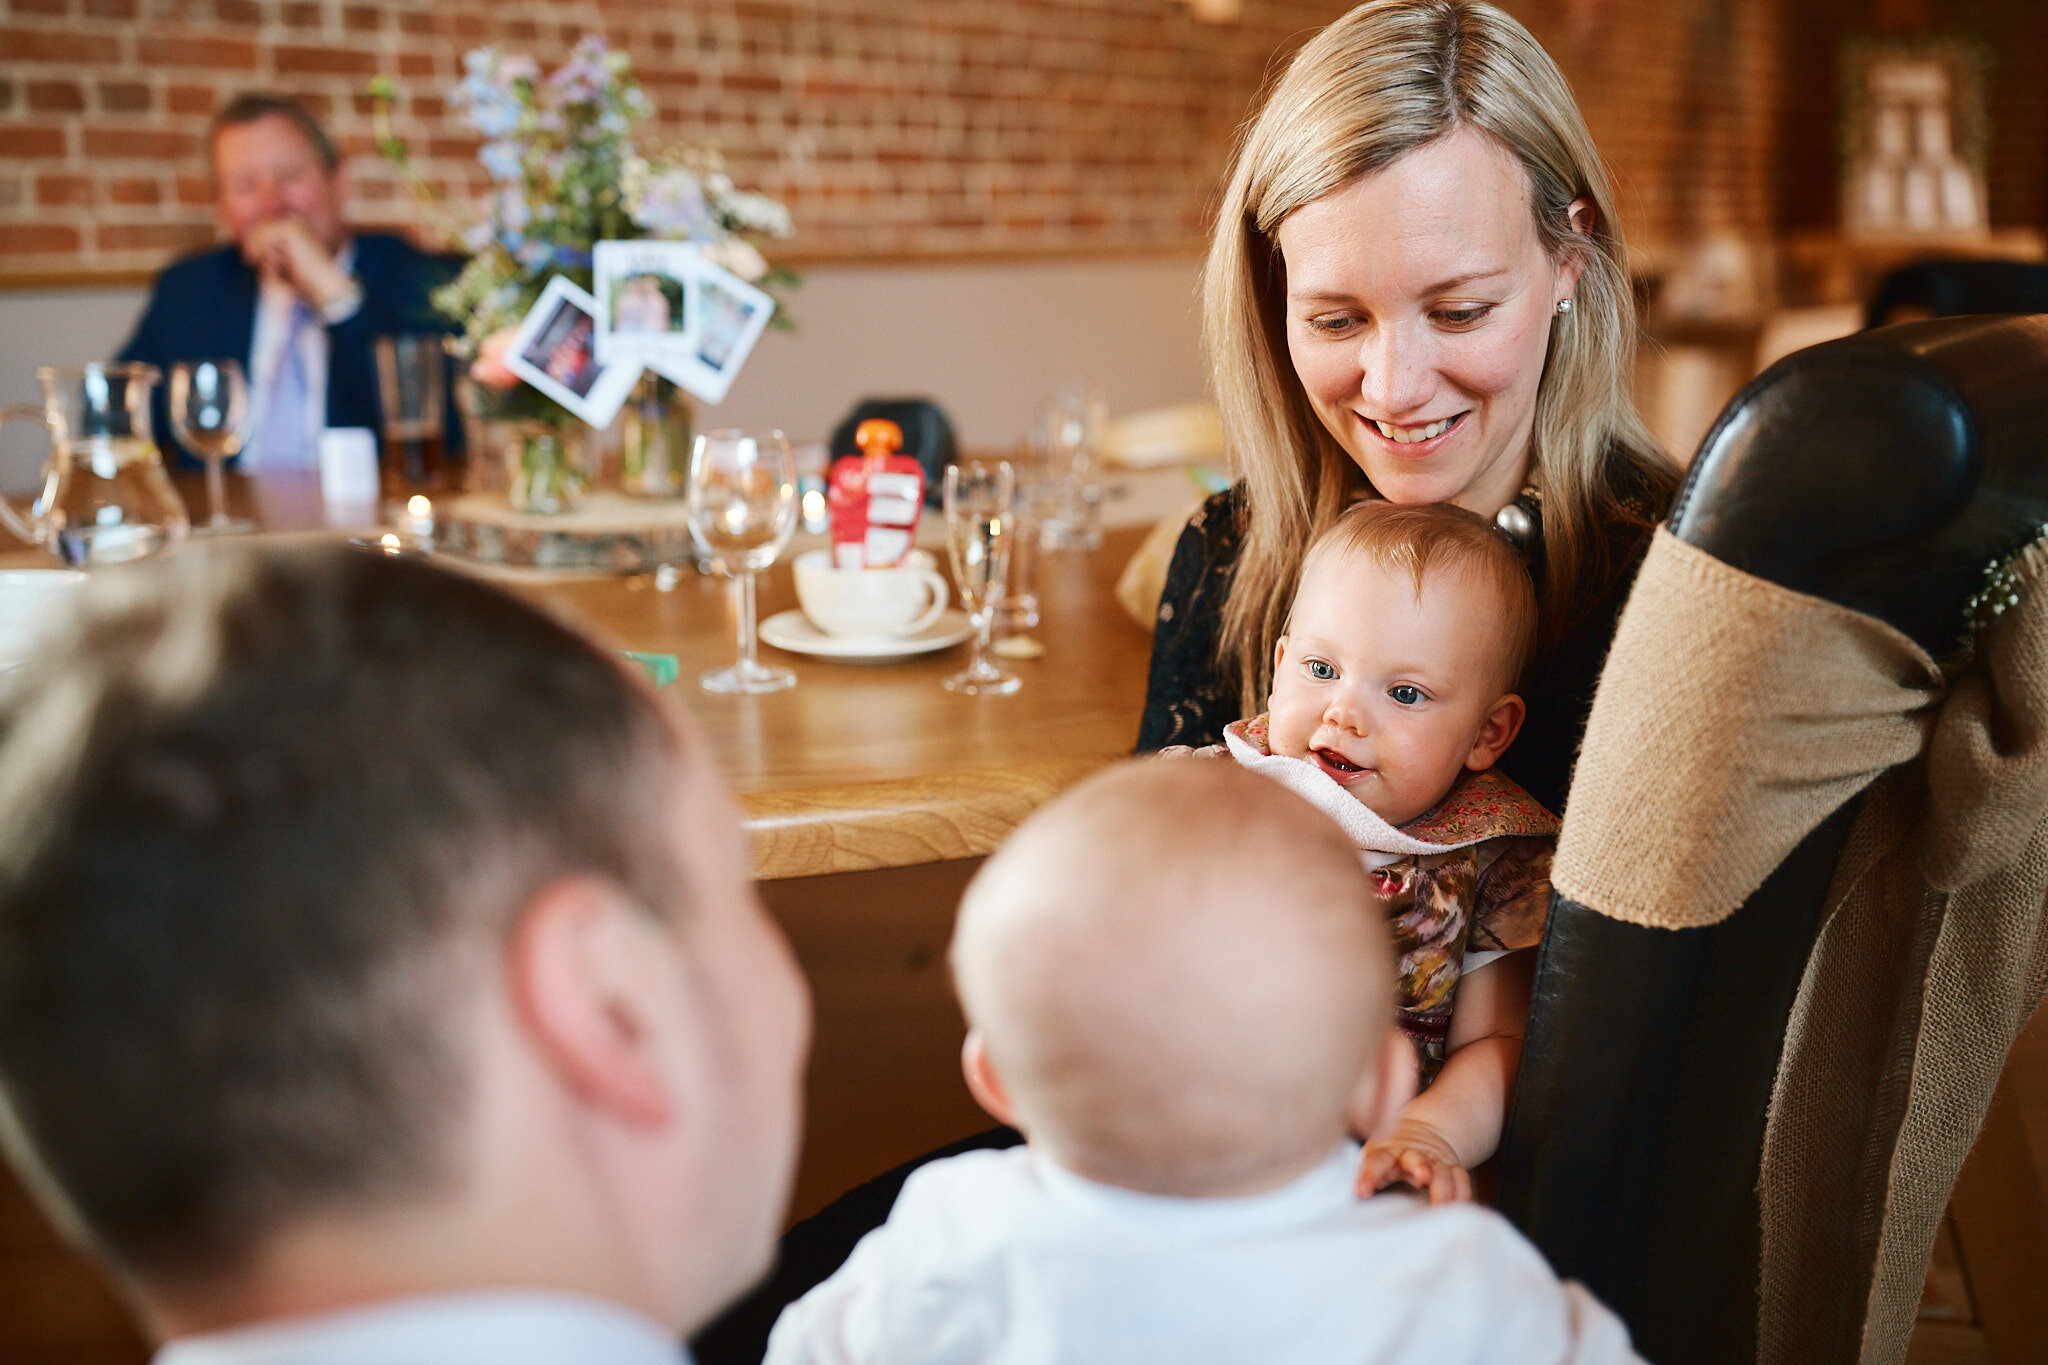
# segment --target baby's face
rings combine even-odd
[[[1504,655],[1509,650],[1497,595],[1471,574],[1431,571],[1419,596],[1408,572],[1385,569],[1356,553],[1332,552],[1319,557],[1306,572],[1295,601],[1288,634],[1279,641],[1269,720],[1269,742],[1273,753],[1311,761],[1387,822],[1399,826],[1424,813],[1445,794],[1463,769],[1489,767],[1501,746],[1479,742],[1503,694]]]

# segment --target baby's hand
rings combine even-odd
[[[1358,1193],[1364,1197],[1399,1181],[1427,1193],[1432,1204],[1471,1200],[1472,1194],[1471,1176],[1447,1141],[1430,1125],[1409,1118],[1398,1123],[1390,1133],[1366,1143],[1357,1181]]]

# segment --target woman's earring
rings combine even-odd
[[[1573,299],[1567,296],[1557,302],[1555,310],[1556,314],[1561,316],[1570,314],[1573,307]]]

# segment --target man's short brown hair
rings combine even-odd
[[[1500,604],[1502,634],[1508,645],[1504,687],[1513,691],[1534,647],[1537,631],[1537,601],[1532,577],[1513,547],[1493,525],[1479,515],[1452,504],[1399,504],[1372,498],[1352,506],[1309,547],[1304,559],[1304,578],[1308,564],[1331,553],[1358,553],[1385,569],[1411,574],[1418,596],[1432,570],[1464,573],[1491,589]]]
[[[252,124],[266,117],[282,117],[294,125],[312,147],[326,172],[331,177],[341,165],[338,151],[322,126],[304,106],[289,97],[263,92],[244,92],[236,96],[216,114],[209,130],[208,145],[210,152],[223,128]]]
[[[232,1274],[292,1219],[432,1190],[447,1175],[454,1118],[463,1111],[465,1069],[451,1021],[518,910],[552,879],[579,874],[606,878],[655,914],[683,913],[683,878],[663,808],[679,772],[681,731],[617,659],[545,614],[479,582],[411,560],[324,546],[316,549],[187,551],[152,568],[101,573],[81,593],[80,623],[31,661],[0,694],[0,1136],[55,1215],[108,1259],[143,1278],[170,1284]]]

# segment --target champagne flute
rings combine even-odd
[[[181,445],[204,459],[210,514],[207,523],[193,532],[204,535],[247,532],[256,529],[253,521],[231,517],[226,510],[223,462],[240,451],[248,434],[249,408],[248,387],[239,361],[224,358],[180,361],[171,366],[168,401],[173,434]]]
[[[976,634],[973,658],[967,668],[943,681],[948,690],[971,695],[1004,695],[1017,691],[1022,681],[992,660],[989,653],[993,619],[1001,603],[1016,521],[1014,472],[1009,462],[969,462],[949,466],[945,471],[943,501],[952,570],[960,598],[969,610]]]
[[[733,580],[733,597],[738,624],[739,657],[733,666],[701,675],[701,687],[717,693],[761,693],[792,686],[796,677],[788,669],[763,665],[756,659],[754,574],[772,564],[790,540],[798,515],[796,470],[791,447],[780,430],[760,434],[723,428],[698,434],[693,445],[686,483],[687,518],[693,535]]]

